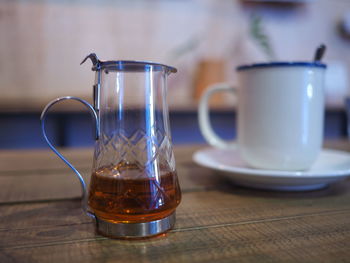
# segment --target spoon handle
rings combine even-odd
[[[317,49],[314,56],[314,61],[317,62],[321,61],[322,57],[323,57],[326,50],[326,46],[323,44],[321,44]]]

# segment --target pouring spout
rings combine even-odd
[[[86,56],[80,64],[81,65],[88,59],[92,60],[93,66],[92,70],[98,70],[99,68],[99,66],[101,62],[98,58],[96,54],[94,53],[90,53],[90,54]]]

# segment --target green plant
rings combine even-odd
[[[266,33],[263,26],[263,22],[261,17],[257,15],[252,15],[250,23],[250,33],[252,37],[260,47],[266,56],[269,60],[274,60],[275,56],[275,54],[271,45],[269,37]]]

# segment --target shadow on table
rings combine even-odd
[[[240,186],[236,184],[229,179],[223,176],[219,176],[222,177],[223,182],[218,190],[223,191],[227,193],[231,193],[236,195],[247,196],[263,197],[268,198],[280,198],[278,199],[285,198],[287,199],[292,198],[319,198],[331,196],[336,196],[343,195],[350,190],[350,180],[341,181],[327,186],[324,188],[318,190],[304,191],[278,191],[258,189],[251,188]]]
[[[186,163],[181,165],[191,167],[191,173],[186,174],[191,183],[191,187],[188,189],[181,189],[185,192],[194,190],[193,185],[200,190],[215,190],[242,196],[251,196],[271,198],[320,198],[330,196],[338,196],[343,195],[350,190],[350,179],[343,181],[339,181],[324,188],[318,190],[304,191],[278,191],[258,189],[240,186],[236,184],[225,175],[215,172],[192,163]]]

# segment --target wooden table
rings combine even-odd
[[[47,150],[23,151],[0,151],[0,262],[153,262],[282,262],[350,262],[350,180],[338,183],[320,191],[292,193],[261,191],[237,187],[216,173],[195,165],[191,160],[192,153],[201,146],[182,146],[175,148],[179,178],[183,195],[182,202],[177,210],[177,222],[175,228],[166,235],[150,239],[133,241],[109,239],[95,234],[93,222],[81,212],[79,196],[80,190],[78,181],[73,174],[54,154]],[[92,156],[92,149],[83,150],[67,150],[63,153],[89,178]],[[326,144],[332,147],[350,151],[350,143],[339,141]]]

